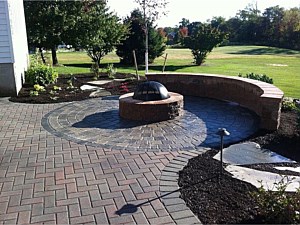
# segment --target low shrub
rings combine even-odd
[[[45,55],[44,52],[44,50],[40,50],[36,49],[34,54],[32,54],[30,55],[30,59],[31,65],[42,64],[44,64],[45,65],[50,63],[50,59],[49,55]]]
[[[44,86],[38,85],[40,84],[35,84],[34,87],[35,91],[40,92],[45,92],[46,91]]]
[[[39,92],[35,90],[30,90],[29,96],[30,95],[31,97],[35,96],[38,96],[39,94]]]
[[[242,77],[243,77],[251,79],[257,80],[268,83],[273,84],[273,79],[264,74],[256,74],[252,73],[246,74],[244,77],[241,73],[237,76]]]
[[[265,190],[262,185],[256,192],[252,192],[251,194],[255,199],[258,205],[257,204],[259,214],[264,217],[267,223],[273,223],[278,224],[282,223],[293,224],[300,222],[300,190],[298,189],[295,194],[287,193],[286,190],[287,186],[291,183],[292,180],[285,176],[278,182],[274,184],[273,190]]]
[[[283,99],[282,106],[282,110],[285,111],[291,111],[298,110],[298,109],[293,99],[293,98],[286,97]]]
[[[34,90],[30,90],[29,96],[30,95],[31,97],[35,96],[38,96],[40,92],[44,92],[46,91],[45,87],[38,84],[35,84],[34,86]]]
[[[61,91],[63,89],[60,87],[55,85],[54,87],[53,85],[53,90],[56,91]]]
[[[35,64],[35,65],[30,67],[27,72],[26,71],[25,78],[26,82],[32,85],[38,84],[44,86],[56,82],[58,75],[58,74],[52,67],[40,64]]]
[[[74,82],[78,79],[72,74],[70,74],[71,77],[70,78],[67,82],[68,85],[67,90],[71,90],[69,89],[73,90],[78,89],[74,86]]]
[[[112,64],[108,64],[106,70],[106,72],[108,76],[110,79],[114,79],[117,72],[117,69],[113,67],[115,66]]]

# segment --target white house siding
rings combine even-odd
[[[5,96],[17,95],[23,84],[25,76],[25,71],[28,66],[28,49],[26,31],[24,12],[23,0],[0,0],[0,45],[0,95]]]

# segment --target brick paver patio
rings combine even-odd
[[[95,224],[194,224],[200,223],[187,208],[179,196],[177,184],[177,173],[186,164],[188,159],[195,156],[204,151],[204,147],[200,146],[183,151],[178,148],[178,143],[182,143],[181,137],[187,132],[178,131],[180,135],[172,141],[175,147],[168,150],[163,148],[163,142],[158,142],[156,150],[148,146],[128,149],[130,138],[121,136],[133,130],[136,126],[118,128],[111,126],[117,119],[116,115],[112,114],[113,120],[104,126],[79,127],[71,125],[84,121],[97,112],[97,108],[103,114],[108,110],[113,110],[115,106],[112,99],[106,101],[97,99],[74,103],[37,105],[10,103],[6,98],[0,98],[0,223],[5,224],[32,224],[36,223],[63,224]],[[202,124],[207,127],[222,126],[221,120],[228,124],[233,125],[239,131],[231,136],[231,141],[236,141],[244,138],[256,130],[256,119],[248,111],[234,105],[227,104],[226,114],[219,113],[207,115]],[[196,123],[199,119],[198,110],[191,100],[192,108],[197,111],[190,111]],[[101,143],[101,137],[106,131],[113,137],[105,143]],[[208,135],[203,140],[208,140],[208,144],[216,143],[215,138]],[[210,104],[204,106],[208,109],[216,108],[217,104]],[[214,120],[215,115],[223,115],[222,119]],[[139,142],[131,141],[129,145],[136,146]],[[85,129],[86,133],[81,131],[76,133],[74,129]],[[141,140],[150,134],[139,136]],[[161,125],[166,128],[175,127],[165,125]],[[121,143],[127,144],[123,149]],[[79,116],[73,115],[77,111]],[[97,136],[93,140],[88,138]],[[158,125],[156,130],[161,129]]]

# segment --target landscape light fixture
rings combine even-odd
[[[231,134],[224,128],[219,128],[216,134],[220,136],[221,139],[220,144],[220,175],[224,174],[223,173],[223,142],[224,136],[228,136]]]

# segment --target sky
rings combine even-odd
[[[160,27],[168,27],[166,26],[174,27],[179,24],[182,18],[188,19],[192,22],[198,21],[203,22],[215,16],[222,16],[228,19],[235,16],[238,11],[244,9],[248,4],[252,4],[257,2],[257,8],[263,12],[263,10],[269,7],[278,5],[287,9],[294,7],[300,7],[300,0],[256,0],[258,1],[250,0],[168,0],[169,4],[167,6],[166,11],[168,11],[167,16],[163,16],[156,21],[157,25]],[[115,11],[118,16],[122,18],[128,16],[133,9],[138,8],[138,4],[133,0],[107,0],[108,6],[110,7],[111,11]]]

